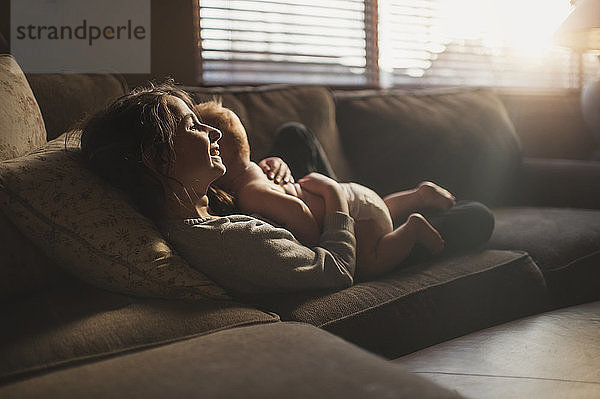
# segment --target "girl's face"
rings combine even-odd
[[[183,100],[170,95],[166,101],[180,119],[174,139],[175,157],[169,175],[181,182],[184,186],[201,190],[205,193],[211,183],[225,173],[226,169],[220,156],[218,141],[221,137],[221,132],[213,127],[200,123],[196,116]]]

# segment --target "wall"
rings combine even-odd
[[[196,42],[194,28],[194,0],[151,0],[151,74],[125,75],[129,85],[133,86],[151,79],[160,79],[168,75],[174,78],[177,82],[190,85],[195,84],[197,79],[196,60]],[[10,0],[0,0],[0,31],[10,45]]]

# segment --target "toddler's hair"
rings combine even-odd
[[[223,106],[221,98],[216,98],[209,101],[200,103],[195,105],[194,110],[200,120],[204,123],[220,130],[223,136],[220,141],[222,150],[225,152],[238,159],[250,159],[250,148],[246,132],[244,127],[238,116],[231,110]],[[227,165],[227,158],[224,163]]]

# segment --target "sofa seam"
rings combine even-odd
[[[564,265],[546,269],[540,268],[544,274],[550,272],[556,272],[571,268],[573,267],[573,265],[579,262],[598,255],[599,253],[600,255],[600,250],[597,250],[590,253],[572,260],[570,261]]]
[[[273,318],[274,313],[270,312],[262,312],[270,315],[272,319],[263,321],[255,320],[236,323],[208,331],[189,334],[174,338],[166,339],[154,342],[134,345],[126,348],[88,355],[75,357],[45,364],[40,366],[28,368],[0,376],[0,382],[3,383],[13,382],[34,377],[72,367],[82,366],[97,361],[107,360],[121,355],[125,355],[142,352],[142,351],[197,338],[235,328],[266,324],[284,323],[278,316]]]
[[[481,93],[487,93],[497,95],[494,91],[482,86],[476,86],[467,88],[456,86],[455,87],[428,89],[393,89],[382,92],[375,91],[376,89],[372,92],[368,89],[364,90],[364,93],[351,94],[347,93],[343,90],[333,94],[335,100],[346,101],[353,101],[357,100],[361,101],[365,99],[376,98],[381,98],[403,96],[410,96],[419,98],[446,95],[460,94],[476,92]]]
[[[275,84],[249,88],[240,87],[239,89],[235,87],[224,87],[220,86],[208,87],[202,87],[202,91],[189,91],[193,94],[215,94],[211,92],[223,94],[237,94],[260,93],[289,90],[291,89],[296,90],[301,90],[307,88],[312,89],[316,88],[317,89],[329,91],[328,88],[318,84],[310,85],[302,85]],[[191,86],[183,85],[183,89],[194,88],[197,86]]]

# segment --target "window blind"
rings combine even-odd
[[[384,86],[408,85],[427,86],[437,85],[446,86],[462,85],[473,86],[551,88],[564,88],[577,87],[579,83],[579,58],[567,49],[549,46],[551,39],[541,37],[528,48],[525,41],[535,37],[541,28],[546,28],[549,37],[553,30],[552,22],[557,24],[569,13],[569,0],[522,0],[518,2],[506,0],[479,0],[475,2],[463,0],[379,0],[379,36],[381,81]],[[589,71],[590,62],[585,62],[583,72]],[[538,26],[541,18],[546,18],[546,25]],[[550,7],[554,7],[554,15],[547,14]],[[549,48],[542,48],[547,43]],[[553,16],[556,21],[549,20]]]
[[[339,85],[424,86],[474,86],[544,88],[577,88],[586,77],[594,74],[598,66],[594,56],[589,54],[581,58],[567,49],[550,45],[549,37],[544,43],[541,33],[550,35],[569,11],[569,0],[260,0],[197,0],[197,16],[199,81],[205,84],[242,84],[287,83]]]
[[[287,83],[347,85],[365,85],[372,79],[372,73],[369,69],[373,62],[367,60],[367,38],[366,29],[373,29],[363,0],[303,0],[287,1],[265,0],[199,0],[198,11],[200,81],[206,84]]]

